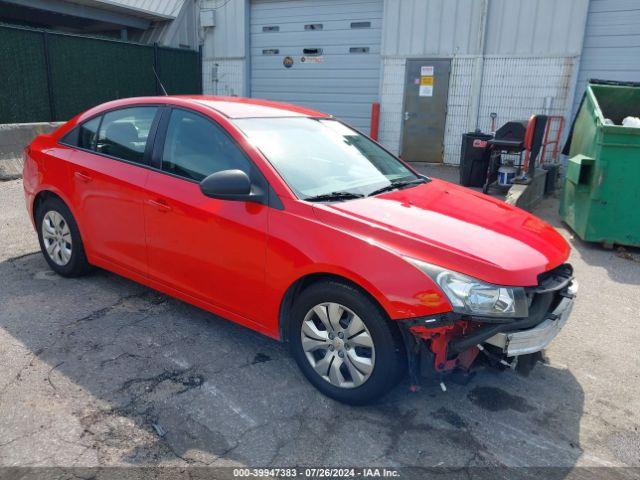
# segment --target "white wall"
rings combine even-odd
[[[459,163],[461,134],[479,128],[489,130],[489,113],[498,112],[497,125],[512,119],[525,119],[535,113],[564,114],[570,102],[576,66],[580,53],[589,0],[488,0],[484,48],[483,44],[483,0],[386,0],[383,30],[383,71],[381,77],[381,114],[380,139],[393,151],[400,153],[401,140],[404,69],[406,58],[452,58],[443,158],[445,163]]]
[[[247,79],[246,44],[247,24],[249,12],[249,0],[202,0],[200,10],[215,9],[216,26],[202,29],[203,47],[203,89],[205,94],[242,96],[247,94],[246,87]]]

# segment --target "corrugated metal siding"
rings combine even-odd
[[[477,0],[385,0],[384,15],[385,20],[383,30],[382,53],[386,56],[420,55],[427,56],[450,56],[454,54],[478,53],[479,20],[481,16],[481,2]]]
[[[234,58],[236,59],[245,57],[245,35],[246,31],[245,24],[245,16],[249,14],[245,0],[205,0],[201,2],[201,10],[210,9],[215,9],[216,26],[212,28],[207,29],[205,35],[205,58],[210,58],[227,59]]]
[[[383,56],[449,56],[481,53],[478,42],[482,4],[481,0],[386,0],[382,50]],[[486,54],[550,55],[563,56],[579,55],[583,33],[582,28],[587,12],[588,0],[489,0],[489,11],[486,35]]]
[[[199,43],[198,29],[199,21],[199,12],[197,0],[186,0],[182,3],[182,7],[177,14],[174,20],[170,21],[156,22],[148,29],[137,35],[134,33],[129,37],[133,40],[145,43],[153,43],[157,42],[161,45],[181,48],[198,49]]]
[[[580,54],[583,36],[583,28],[588,8],[588,0],[490,0],[489,13],[487,27],[486,54],[506,54],[556,56],[571,56]]]
[[[371,103],[377,101],[380,81],[380,48],[383,5],[382,0],[257,0],[252,2],[251,19],[251,96],[298,104],[335,115],[358,128],[369,130]],[[314,57],[304,53],[303,48],[322,48],[321,55]],[[291,56],[295,60],[292,68],[284,68],[283,61],[286,56]],[[370,22],[369,28],[352,28],[351,22]],[[350,48],[369,48],[367,53],[351,53]],[[308,30],[304,27],[311,24],[323,25],[320,29]],[[268,33],[262,29],[271,27],[280,29]],[[277,54],[265,54],[265,50],[275,50]]]
[[[116,5],[120,5],[158,14],[165,16],[175,17],[181,8],[184,0],[95,0],[101,3]]]
[[[577,109],[588,79],[592,78],[625,81],[640,81],[640,2],[636,0],[591,0],[588,16],[580,67],[574,99],[573,112]]]

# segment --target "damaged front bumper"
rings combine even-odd
[[[529,329],[515,332],[500,332],[486,340],[484,343],[492,345],[502,350],[506,356],[513,357],[538,352],[547,347],[565,325],[572,310],[575,296],[578,290],[578,283],[574,280],[567,288],[567,296],[561,299],[556,308],[539,324]]]
[[[410,372],[415,380],[417,376],[430,377],[455,370],[469,371],[480,351],[489,356],[492,361],[507,365],[515,365],[508,359],[541,351],[555,338],[566,323],[572,309],[578,286],[572,275],[573,271],[570,265],[566,264],[540,276],[540,280],[538,286],[526,288],[530,303],[528,317],[497,321],[493,319],[459,315],[452,312],[432,318],[413,319],[401,322],[401,328],[407,349]]]

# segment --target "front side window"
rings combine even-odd
[[[185,110],[175,109],[172,111],[166,135],[162,160],[162,170],[193,180],[199,181],[211,174],[219,171],[231,169],[239,169],[248,174],[250,173],[249,162],[242,152],[230,138],[217,126],[211,121],[197,114]]]
[[[305,199],[337,192],[347,192],[359,195],[369,195],[377,190],[399,182],[413,182],[421,179],[394,157],[368,138],[338,121],[329,119],[317,119],[305,117],[294,118],[252,118],[235,120],[235,124],[246,134],[248,138],[268,159],[299,198]]]
[[[136,163],[142,163],[149,133],[158,107],[132,107],[123,109],[111,111],[104,114],[98,137],[96,150],[101,153]]]

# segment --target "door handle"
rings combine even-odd
[[[147,204],[155,208],[161,212],[168,212],[172,210],[172,208],[162,200],[147,200]]]
[[[88,183],[92,181],[92,177],[84,173],[77,171],[75,173],[75,177],[85,183]]]

